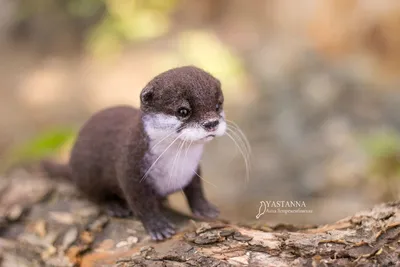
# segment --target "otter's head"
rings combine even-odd
[[[220,82],[210,74],[198,68],[191,66],[186,66],[169,70],[156,76],[141,92],[141,108],[144,114],[143,119],[145,129],[150,138],[154,139],[158,139],[166,137],[177,138],[187,141],[200,142],[205,142],[224,134],[226,130],[225,116],[223,110],[223,102],[224,100]]]

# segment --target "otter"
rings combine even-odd
[[[119,106],[106,109],[94,114],[81,128],[72,150],[68,164],[61,164],[44,160],[41,165],[50,177],[62,176],[67,178],[91,200],[104,205],[112,216],[123,217],[133,215],[140,219],[144,227],[153,240],[161,240],[169,238],[175,234],[175,226],[164,216],[162,201],[170,194],[180,190],[184,192],[192,212],[197,216],[205,218],[216,218],[219,214],[218,209],[206,199],[203,189],[199,162],[202,156],[204,145],[216,137],[224,135],[227,126],[223,109],[224,98],[220,81],[202,69],[192,66],[185,66],[168,70],[153,78],[143,89],[140,94],[140,109],[128,106]]]

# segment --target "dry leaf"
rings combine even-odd
[[[57,252],[57,249],[53,246],[49,246],[47,249],[41,252],[41,256],[42,260],[46,260],[50,258],[52,256]]]
[[[93,234],[91,232],[85,231],[81,233],[80,238],[83,242],[87,244],[91,244],[93,242],[94,238]]]
[[[72,214],[67,212],[50,212],[50,218],[54,220],[59,223],[63,224],[67,224],[70,225],[74,223],[75,221],[75,220]]]
[[[78,229],[75,227],[74,227],[67,231],[67,232],[64,236],[62,244],[62,248],[65,250],[69,248],[77,239],[78,235]]]
[[[40,220],[35,223],[33,229],[35,234],[36,233],[39,237],[43,238],[45,237],[47,233],[46,228],[46,222],[44,220]]]

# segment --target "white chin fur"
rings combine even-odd
[[[226,129],[226,123],[225,121],[221,121],[219,125],[215,131],[209,132],[204,129],[201,127],[192,127],[186,128],[181,131],[182,135],[180,139],[191,141],[195,141],[206,142],[211,140],[216,136],[221,136],[225,133]]]
[[[220,136],[224,134],[226,129],[226,124],[224,120],[221,121],[215,132],[208,132],[200,127],[192,127],[186,128],[178,133],[177,130],[183,124],[174,116],[170,116],[162,114],[146,114],[143,118],[144,128],[150,139],[149,148],[149,152],[145,154],[145,158],[148,162],[148,166],[152,166],[146,171],[149,177],[146,179],[152,179],[154,187],[160,195],[164,196],[183,188],[191,181],[199,165],[199,162],[202,155],[204,143],[213,139],[213,137],[206,137],[210,135]]]
[[[209,132],[201,127],[192,127],[184,128],[179,134],[175,131],[181,126],[182,122],[174,116],[167,115],[163,114],[145,114],[143,119],[145,130],[151,139],[160,139],[165,137],[170,134],[170,139],[174,139],[178,137],[178,135],[181,140],[197,142],[195,141],[206,142],[211,140],[214,138],[211,136],[221,136],[225,133],[226,129],[226,123],[224,119],[221,119],[220,123],[215,131]],[[221,115],[224,118],[224,114]]]

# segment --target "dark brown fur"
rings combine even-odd
[[[161,202],[162,198],[155,190],[149,181],[141,182],[141,178],[149,167],[143,160],[145,154],[149,147],[149,138],[144,129],[142,115],[149,112],[163,113],[175,116],[177,108],[187,105],[191,107],[192,116],[185,123],[205,120],[216,116],[215,105],[224,101],[219,81],[204,71],[194,67],[181,67],[164,72],[153,79],[143,90],[141,94],[141,110],[126,106],[110,108],[99,112],[91,117],[82,128],[72,151],[68,165],[58,165],[48,161],[43,162],[44,169],[52,176],[66,176],[93,201],[106,204],[116,217],[129,215],[130,211],[141,220],[153,239],[159,240],[170,237],[174,232],[174,227],[163,215]],[[193,212],[199,216],[208,217],[215,217],[219,212],[205,199],[200,178],[194,175],[191,183],[183,189]]]

